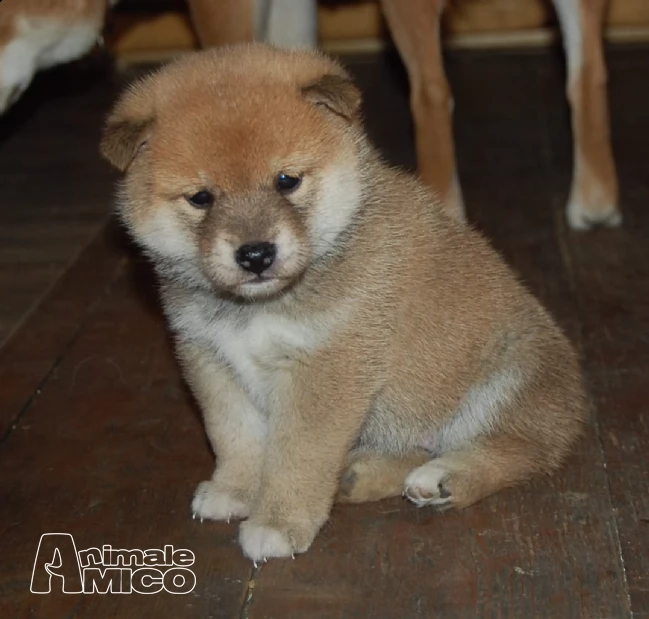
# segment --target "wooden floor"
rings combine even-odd
[[[582,234],[567,231],[562,214],[569,181],[570,143],[563,93],[561,59],[557,53],[454,53],[447,63],[455,90],[460,171],[471,217],[554,314],[581,350],[592,406],[592,425],[566,469],[558,475],[492,497],[463,512],[439,515],[397,499],[373,505],[337,507],[308,554],[256,568],[240,554],[236,525],[194,522],[189,507],[194,485],[211,475],[213,463],[197,414],[175,366],[147,266],[107,216],[114,177],[98,160],[95,145],[102,113],[110,103],[115,83],[107,76],[55,98],[43,87],[1,128],[0,147],[0,289],[4,333],[14,332],[0,351],[0,420],[4,437],[0,453],[0,617],[63,618],[374,618],[649,619],[649,91],[643,77],[649,73],[649,48],[615,48],[609,54],[614,146],[620,171],[625,227]],[[42,533],[72,533],[78,550],[110,544],[115,549],[152,549],[170,545],[195,552],[196,589],[186,595],[98,595],[63,594],[55,577],[51,594],[30,593],[31,572]],[[373,136],[392,161],[412,166],[413,157],[406,82],[399,63],[392,56],[354,59],[351,65],[367,95],[366,118]]]
[[[99,161],[96,152],[101,124],[116,85],[102,59],[94,57],[78,64],[61,67],[40,75],[19,104],[0,120],[0,299],[0,345],[5,341],[53,283],[70,264],[106,220],[110,210],[112,173]]]

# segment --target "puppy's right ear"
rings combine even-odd
[[[107,119],[100,145],[100,152],[108,161],[122,172],[127,169],[141,149],[145,147],[154,122],[154,106],[151,80],[144,79],[128,89],[125,94],[121,97]]]

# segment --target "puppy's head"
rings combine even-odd
[[[164,271],[250,300],[272,296],[296,281],[313,262],[334,250],[360,204],[359,153],[363,143],[359,117],[360,95],[341,66],[318,53],[280,50],[259,44],[217,49],[193,54],[136,83],[124,94],[109,117],[101,147],[104,156],[126,174],[121,190],[120,211],[129,229]]]

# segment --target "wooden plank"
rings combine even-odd
[[[445,27],[449,33],[460,34],[531,29],[540,28],[556,21],[551,4],[543,0],[463,0],[465,1],[449,3],[444,20]],[[330,3],[324,2],[319,10],[322,39],[347,38],[353,39],[365,36],[380,37],[383,27],[379,0],[363,0],[341,4],[334,1]],[[643,0],[609,0],[605,22],[609,26],[649,25],[649,5]]]
[[[635,81],[637,68],[646,58],[644,50],[629,50],[624,54],[609,55],[611,82],[611,109],[613,121],[613,139],[620,175],[625,222],[622,228],[615,230],[601,230],[588,235],[572,234],[567,248],[583,330],[583,351],[590,389],[594,398],[608,473],[609,485],[619,529],[620,547],[624,562],[632,609],[636,619],[649,619],[649,457],[649,402],[647,396],[649,377],[649,215],[646,206],[649,201],[649,189],[643,164],[645,148],[641,137],[649,123],[649,96]],[[556,139],[553,144],[556,161],[562,160],[566,144]]]
[[[649,220],[646,216],[646,197],[639,199],[627,199],[625,206],[633,227],[594,235],[589,239],[577,237],[571,245],[571,260],[579,302],[579,310],[584,326],[584,352],[590,387],[594,400],[601,430],[600,437],[605,453],[610,487],[618,523],[621,549],[635,618],[649,619],[649,458],[649,419],[647,400],[647,386],[649,382],[649,321],[647,317],[649,306],[649,253],[646,242]]]
[[[523,30],[502,32],[472,33],[451,35],[444,38],[444,47],[453,50],[516,50],[523,50],[546,47],[561,44],[560,34],[555,27]],[[348,56],[380,53],[393,47],[390,41],[382,38],[361,38],[359,39],[329,39],[321,42],[321,47],[324,52],[334,55]],[[161,48],[157,49],[126,51],[118,55],[117,66],[122,71],[134,66],[158,63],[165,63],[193,51],[193,48]],[[642,27],[611,26],[604,32],[605,41],[615,44],[640,44],[649,42],[649,26]]]
[[[114,241],[114,229],[110,227],[102,230],[81,255],[74,265],[58,282],[39,308],[27,318],[15,335],[0,351],[0,437],[6,433],[30,404],[30,400],[36,395],[40,385],[45,383],[66,347],[74,338],[83,324],[91,307],[123,266],[119,254],[108,249]]]
[[[649,382],[649,363],[645,363],[645,368],[627,372],[601,371],[588,364],[590,388],[595,401],[600,427],[600,438],[606,458],[609,483],[619,531],[620,550],[624,563],[625,573],[634,619],[649,619],[649,465],[647,455],[649,451],[649,417],[647,401],[647,386]],[[643,337],[638,340],[638,351],[647,356],[646,330]]]
[[[261,568],[249,607],[249,617],[370,617],[383,618],[550,617],[560,619],[631,616],[601,448],[594,423],[564,471],[551,478],[538,480],[521,488],[502,492],[463,512],[438,515],[397,500],[366,506],[339,506],[309,553],[289,561],[272,561]],[[492,237],[494,243],[574,338],[579,334],[573,298],[556,234],[551,166],[542,154],[545,145],[543,109],[561,117],[562,102],[559,88],[553,104],[554,87],[560,83],[560,70],[547,55],[529,55],[513,64],[506,55],[458,54],[450,57],[449,68],[455,91],[461,175],[472,219]],[[389,131],[408,133],[407,94],[383,78],[382,98],[393,98]],[[374,105],[377,88],[374,68],[356,67],[362,86],[367,78]],[[402,149],[391,159],[412,159]],[[371,128],[372,134],[380,134],[386,123]],[[510,87],[525,81],[526,89]],[[557,69],[557,79],[552,79],[551,68]]]
[[[138,52],[151,51],[159,49],[184,50],[197,49],[199,44],[188,14],[174,11],[166,11],[162,13],[117,13],[110,18],[110,28],[106,36],[106,44],[113,54],[120,56]]]
[[[366,39],[379,39],[384,37],[386,33],[386,25],[378,2],[365,0],[357,2],[342,4],[334,2],[320,4],[318,12],[318,26],[319,36],[322,43],[343,40]]]
[[[134,260],[124,268],[115,284],[93,309],[33,406],[26,412],[4,444],[0,458],[0,503],[3,507],[2,539],[3,559],[0,569],[0,589],[7,593],[0,602],[0,616],[79,617],[239,617],[252,565],[238,551],[235,526],[201,523],[190,517],[190,502],[195,485],[212,474],[213,460],[206,443],[201,423],[180,378],[155,298],[155,286],[147,265]],[[72,533],[78,549],[110,545],[115,548],[138,549],[161,548],[166,544],[195,552],[196,588],[188,595],[66,595],[55,589],[48,595],[34,595],[28,590],[39,536],[48,532]],[[96,271],[93,262],[78,264],[79,278],[101,277],[105,285],[111,279]],[[103,248],[120,259],[124,255],[118,247]],[[45,309],[38,313],[42,322],[51,320]]]
[[[23,97],[2,119],[0,127],[0,277],[2,296],[0,307],[0,346],[4,342],[89,242],[106,221],[111,206],[113,174],[97,155],[99,132],[114,87],[108,77],[106,62],[95,57],[39,73]],[[0,414],[2,418],[8,414],[4,408]]]
[[[643,0],[609,0],[607,18],[607,23],[618,25],[645,25],[649,24],[649,3]]]

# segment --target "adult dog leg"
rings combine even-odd
[[[574,166],[572,184],[567,210],[567,216],[570,226],[575,229],[587,229],[595,225],[618,226],[623,219],[618,204],[618,182],[611,148],[607,94],[607,73],[603,54],[602,31],[606,0],[553,0],[561,24],[568,68],[567,93],[571,108],[572,120]]]
[[[411,106],[415,124],[417,156],[420,175],[425,182],[433,188],[442,200],[447,212],[460,220],[465,221],[465,211],[456,169],[452,122],[452,98],[444,71],[440,37],[440,20],[444,5],[443,0],[382,0],[383,9],[392,34],[408,72],[411,91]]]

